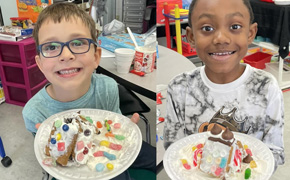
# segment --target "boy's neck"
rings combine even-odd
[[[82,87],[78,89],[76,89],[72,88],[68,90],[62,89],[60,89],[56,87],[51,84],[45,88],[50,97],[54,99],[55,100],[62,102],[70,102],[76,100],[80,98],[85,94],[87,93],[90,87],[90,83],[88,86],[89,87]]]
[[[219,84],[225,84],[230,83],[234,81],[240,77],[243,73],[245,70],[246,66],[241,64],[239,64],[239,66],[234,70],[228,73],[215,73],[211,71],[205,66],[205,72],[208,79],[214,83]]]

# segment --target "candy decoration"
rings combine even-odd
[[[250,155],[251,157],[252,155],[252,153],[250,149],[246,149],[246,153]]]
[[[58,148],[57,146],[58,150],[59,151],[64,151],[65,149],[65,142],[60,142],[57,144]]]
[[[198,150],[194,151],[193,162],[194,167],[198,166],[197,165],[197,161],[198,153],[200,157],[202,153],[202,149],[196,149]]]
[[[108,132],[112,131],[111,130],[111,128],[107,120],[105,120],[105,125]]]
[[[83,151],[84,156],[85,155],[88,154],[88,148],[86,146]]]
[[[54,124],[55,127],[58,128],[62,125],[62,121],[60,120],[56,120]]]
[[[227,158],[223,157],[221,160],[221,162],[219,166],[220,168],[224,168],[225,167],[227,162]]]
[[[163,122],[165,121],[165,118],[164,117],[160,117],[159,116],[158,121]]]
[[[89,117],[85,117],[85,119],[89,121],[89,122],[93,124],[93,122],[91,118]]]
[[[110,160],[116,160],[116,156],[113,154],[107,153],[109,152],[102,151],[98,151],[94,153],[93,156],[96,157],[105,157],[109,159]]]
[[[100,121],[97,121],[97,128],[102,128],[103,126]]]
[[[103,171],[105,167],[102,163],[97,163],[99,164],[96,164],[95,168],[97,172],[102,172]]]
[[[108,120],[108,124],[112,125],[110,124],[112,124],[112,120]]]
[[[194,151],[198,148],[195,146],[194,146],[192,147],[192,151]]]
[[[56,136],[56,140],[59,141],[61,138],[61,134],[59,132]]]
[[[242,154],[239,149],[236,149],[234,157],[234,166],[241,166],[241,160],[242,162],[241,158]]]
[[[104,140],[100,142],[100,146],[104,146],[109,148],[113,150],[117,150],[118,151],[122,149],[122,145],[112,143],[108,141]]]
[[[191,168],[191,167],[188,163],[186,159],[181,159],[182,164],[185,169],[190,170]]]
[[[203,144],[201,143],[197,145],[196,148],[201,149],[199,148],[203,148]]]
[[[77,160],[80,161],[82,161],[84,158],[84,154],[83,153],[79,153],[77,156]]]
[[[215,173],[216,176],[219,176],[221,173],[223,169],[219,167],[217,167]]]
[[[47,166],[51,166],[52,165],[52,161],[53,161],[51,157],[47,157],[49,158],[44,158],[42,162],[43,164]]]
[[[250,162],[250,167],[252,168],[256,168],[257,166],[256,162],[253,160]]]
[[[51,138],[51,144],[56,144],[56,139],[55,138]]]
[[[251,169],[249,168],[248,167],[245,171],[245,179],[249,179],[251,175]]]
[[[63,131],[65,131],[65,132],[69,130],[69,126],[66,124],[65,123],[62,127]]]
[[[108,137],[112,137],[117,139],[118,140],[123,140],[126,138],[122,135],[116,135],[110,132],[108,133],[106,133],[105,136]]]
[[[114,126],[115,129],[119,129],[121,126],[121,124],[119,123],[115,123]]]
[[[114,168],[113,164],[109,163],[108,162],[107,167],[109,170],[113,170]]]
[[[244,144],[244,148],[245,150],[248,149],[248,145]]]
[[[91,130],[87,129],[84,131],[84,135],[86,136],[90,136],[91,132]]]
[[[76,145],[77,149],[77,151],[78,151],[84,148],[84,142],[82,141],[78,141]]]

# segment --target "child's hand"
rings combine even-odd
[[[40,128],[41,123],[37,123],[35,126],[35,127],[38,131],[39,126]]]
[[[138,113],[134,113],[132,117],[131,116],[131,121],[136,124],[139,122],[140,118]]]

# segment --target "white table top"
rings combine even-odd
[[[118,81],[119,80],[127,83],[131,83],[129,84],[135,87],[131,89],[134,91],[140,91],[142,92],[137,92],[141,94],[145,91],[147,91],[151,93],[156,93],[156,70],[155,68],[153,72],[147,74],[143,77],[130,73],[124,74],[118,73],[115,64],[113,63],[115,58],[116,57],[102,57],[99,66],[104,69],[110,73],[114,76],[117,78],[117,83]],[[146,94],[144,94],[142,95],[146,96]]]
[[[166,97],[167,89],[166,85],[167,86],[171,79],[177,75],[183,72],[192,70],[196,68],[196,67],[190,60],[178,53],[172,50],[162,46],[158,46],[159,55],[159,59],[157,61],[157,90],[162,89],[160,92],[163,97]],[[157,125],[156,134],[158,135],[157,150],[157,160],[156,162],[158,166],[162,161],[165,150],[163,144],[163,140],[160,139],[161,135],[163,138],[163,133],[164,123],[160,123]],[[157,105],[157,109],[159,109],[161,114],[161,118],[166,116],[166,99],[163,99],[161,105]]]

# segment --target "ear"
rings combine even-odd
[[[195,42],[194,35],[192,29],[192,27],[191,29],[188,25],[186,28],[186,34],[187,42],[192,46],[190,47],[195,48]]]
[[[43,68],[41,60],[39,55],[36,55],[35,58],[36,63],[40,70],[43,72],[43,69],[42,66]]]
[[[258,27],[257,23],[254,23],[250,25],[249,30],[248,41],[248,45],[251,44],[256,36],[256,34],[258,29],[257,25]]]
[[[101,48],[100,47],[96,47],[94,55],[95,60],[94,58],[95,64],[95,68],[97,68],[100,62],[101,56]]]

